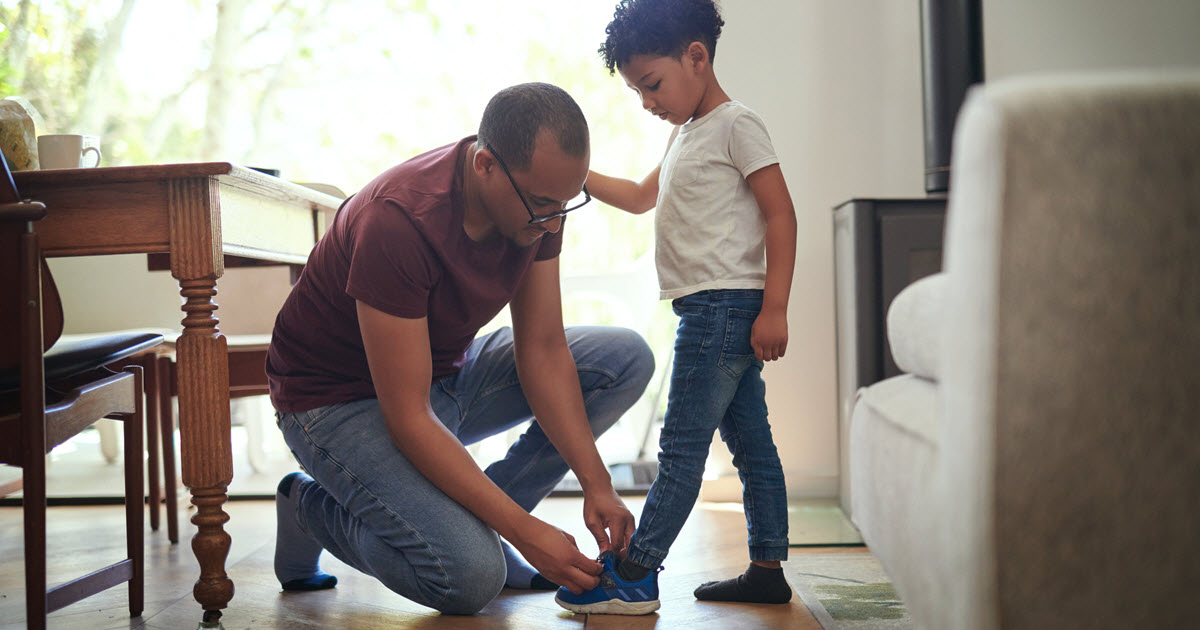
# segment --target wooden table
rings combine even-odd
[[[339,205],[340,199],[229,163],[187,164],[16,172],[14,178],[22,196],[44,202],[48,213],[35,227],[46,256],[75,256],[139,253],[167,255],[171,273],[179,282],[184,314],[177,352],[182,478],[198,511],[191,520],[199,528],[191,543],[201,571],[192,593],[204,609],[202,627],[219,627],[221,613],[233,596],[234,586],[224,570],[231,539],[222,526],[230,519],[223,509],[232,475],[231,429],[226,341],[219,331],[214,297],[226,263],[247,260],[302,265]]]

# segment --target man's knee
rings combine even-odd
[[[653,374],[655,367],[655,358],[652,350],[641,334],[626,328],[612,328],[612,348],[618,355],[625,358],[624,372],[630,381],[636,383],[639,388],[644,388]]]
[[[602,387],[622,387],[635,390],[639,395],[644,390],[655,370],[655,360],[653,352],[643,337],[635,331],[626,328],[605,326],[572,327],[571,349],[576,358],[577,366],[582,370],[605,375],[607,382]]]
[[[506,576],[506,569],[502,552],[468,559],[464,558],[457,562],[449,577],[447,588],[444,595],[430,605],[443,614],[462,615],[471,615],[480,611],[498,595],[503,588]]]
[[[375,548],[369,563],[369,572],[395,593],[446,614],[467,615],[476,613],[496,597],[504,586],[506,567],[499,537],[492,529],[462,508],[460,515],[447,517],[443,527],[423,533],[424,543],[402,549],[396,548],[391,556],[383,549]]]
[[[642,395],[654,372],[655,366],[654,355],[647,343],[638,333],[625,328],[601,326],[568,328],[568,339],[579,373],[592,433],[596,438],[609,429]]]

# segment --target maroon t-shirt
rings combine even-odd
[[[315,247],[300,278],[277,316],[266,363],[272,402],[280,412],[298,412],[340,402],[376,397],[357,318],[356,299],[396,317],[428,319],[434,381],[460,370],[465,351],[480,328],[492,319],[511,299],[533,261],[555,258],[561,250],[562,232],[548,234],[532,247],[522,248],[506,238],[495,237],[483,242],[472,241],[463,230],[463,168],[466,151],[475,138],[469,138],[418,156],[383,173],[345,203],[326,234]]]

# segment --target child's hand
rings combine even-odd
[[[756,319],[752,327],[751,342],[756,358],[761,361],[772,361],[783,357],[786,350],[788,337],[786,311],[782,309],[764,309]]]

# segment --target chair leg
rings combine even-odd
[[[44,451],[44,441],[40,450],[34,444],[32,454],[24,464],[23,473],[23,498],[26,605],[27,629],[32,630],[46,630],[47,605],[46,514],[47,504],[46,497],[45,458],[37,450]],[[35,421],[44,422],[39,416]]]
[[[256,398],[241,399],[241,418],[246,431],[247,441],[247,451],[248,461],[254,473],[264,473],[267,469],[264,442],[264,422],[260,410],[260,406]]]
[[[160,453],[159,448],[159,373],[157,367],[157,357],[150,353],[145,358],[142,364],[145,381],[145,418],[147,465],[146,476],[149,499],[147,503],[151,530],[158,531],[160,522],[160,504],[162,500],[162,489],[159,472]]]
[[[159,406],[160,435],[162,442],[162,459],[164,474],[164,493],[166,501],[166,508],[169,542],[179,543],[178,504],[178,484],[176,474],[174,439],[175,422],[172,404],[172,360],[166,357],[161,357],[157,360],[159,392],[158,398]]]
[[[94,425],[99,435],[100,447],[102,455],[108,464],[113,464],[117,459],[119,455],[117,433],[117,429],[114,420],[105,418],[98,421]]]
[[[144,390],[142,366],[132,365],[124,368],[135,375],[135,413],[124,418],[125,458],[125,496],[127,536],[127,555],[133,562],[133,574],[129,584],[129,607],[131,618],[140,616],[144,607],[144,512],[145,488],[140,454],[144,451],[142,441],[145,410],[142,394]]]

